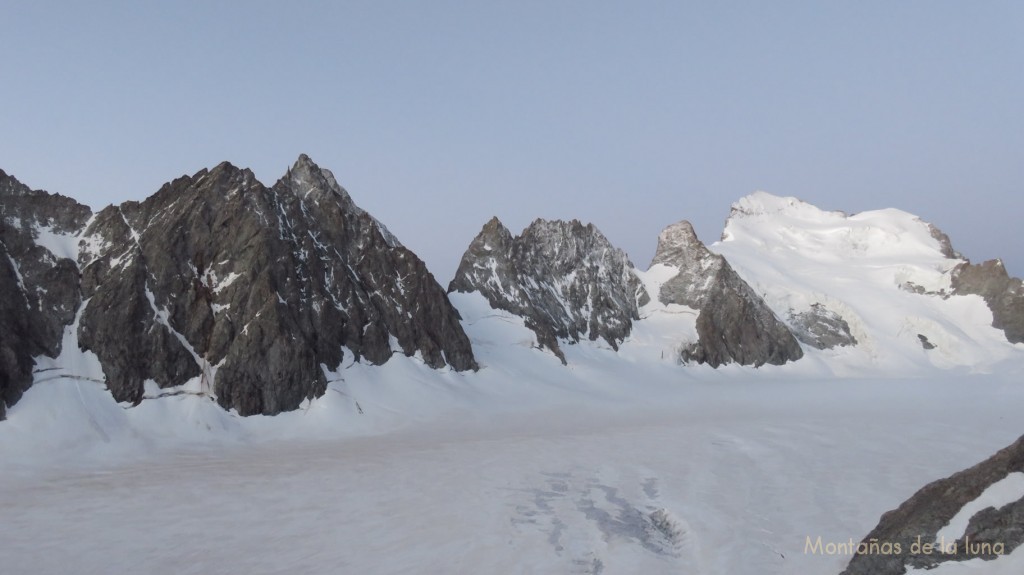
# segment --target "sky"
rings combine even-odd
[[[718,239],[732,202],[756,190],[797,197],[826,209],[853,212],[890,207],[911,211],[947,232],[960,252],[974,261],[1001,257],[1012,275],[1024,275],[1019,223],[1024,210],[1024,3],[1015,1],[655,2],[559,1],[304,2],[148,1],[61,2],[0,0],[0,168],[31,187],[69,195],[92,207],[146,198],[166,181],[228,160],[271,186],[303,152],[331,171],[359,205],[385,223],[447,286],[467,245],[492,215],[517,234],[536,217],[591,221],[641,268],[648,267],[661,228],[687,218],[707,244]]]

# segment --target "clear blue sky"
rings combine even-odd
[[[756,189],[799,197],[823,208],[856,211],[894,206],[917,214],[948,232],[959,250],[975,261],[1001,256],[1013,274],[1024,275],[1024,254],[1019,237],[1024,206],[1024,1],[651,2],[487,1],[244,2],[189,1],[0,2],[0,167],[32,187],[71,195],[95,208],[152,194],[166,180],[229,160],[271,185],[303,151],[333,172],[357,202],[387,224],[447,284],[466,245],[493,214],[517,233],[534,218],[576,218],[594,223],[642,269],[650,262],[659,230],[669,223],[688,218],[705,241],[717,240],[732,202]]]

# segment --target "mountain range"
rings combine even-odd
[[[477,370],[474,348],[452,294],[481,296],[491,308],[521,318],[537,349],[567,363],[563,347],[592,341],[615,350],[640,346],[637,328],[659,325],[659,356],[681,364],[761,366],[811,362],[835,372],[912,371],[923,366],[983,370],[1019,352],[1024,336],[1024,288],[996,260],[975,265],[957,254],[946,234],[908,213],[890,209],[852,215],[821,210],[799,200],[757,192],[734,203],[720,242],[707,247],[684,220],[658,234],[656,255],[646,270],[639,269],[592,224],[538,219],[515,236],[495,217],[472,240],[445,291],[421,261],[378,220],[358,207],[330,173],[303,154],[279,181],[267,188],[248,171],[227,163],[170,181],[143,202],[130,201],[95,212],[70,198],[30,188],[0,171],[0,397],[0,416],[33,384],[62,377],[93,381],[106,386],[116,401],[132,404],[169,394],[198,393],[241,415],[280,413],[326,392],[326,375],[346,358],[379,366],[396,353],[417,358],[435,369]]]
[[[269,188],[247,170],[225,163],[168,182],[149,198],[94,210],[68,197],[35,190],[0,170],[0,421],[29,389],[73,382],[82,406],[87,406],[79,384],[91,387],[127,412],[172,396],[191,396],[221,414],[236,416],[274,415],[306,407],[332,389],[345,397],[349,387],[331,387],[346,377],[365,377],[397,356],[437,374],[472,378],[485,369],[528,384],[538,364],[549,383],[559,372],[677,375],[681,383],[729,369],[769,387],[783,378],[892,378],[1018,370],[1024,348],[1024,287],[996,260],[974,264],[957,252],[947,234],[912,214],[891,208],[850,215],[824,210],[797,199],[756,192],[734,202],[719,241],[705,245],[685,219],[659,232],[653,261],[641,270],[591,223],[538,219],[516,235],[494,216],[470,243],[446,289],[383,223],[359,207],[331,173],[303,155]],[[1003,544],[1005,554],[1023,542],[1020,494],[995,501],[1010,482],[1024,490],[1024,438],[976,466],[929,485],[884,517],[866,538],[910,545],[914,537]],[[897,573],[985,555],[976,553],[886,556],[864,552],[852,558],[846,573]],[[358,397],[350,396],[354,413],[364,413]],[[88,420],[101,437],[104,429],[89,413]]]

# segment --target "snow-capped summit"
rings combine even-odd
[[[893,208],[868,211],[852,215],[839,211],[826,211],[796,198],[775,196],[765,192],[756,192],[733,203],[722,237],[722,243],[735,241],[749,242],[773,251],[793,252],[805,258],[837,259],[862,258],[910,259],[917,260],[930,257],[937,261],[954,257],[947,237],[934,227],[912,214]]]
[[[763,191],[756,191],[746,196],[741,198],[732,204],[730,218],[739,217],[749,217],[753,218],[783,214],[796,218],[810,219],[841,218],[847,215],[842,211],[825,211],[807,202],[791,196],[779,196]]]
[[[881,209],[850,215],[837,211],[825,211],[801,200],[757,192],[734,203],[720,242],[709,246],[712,251],[721,254],[806,344],[822,349],[842,347],[850,370],[875,368],[892,369],[923,364],[947,367],[987,364],[1009,353],[1004,335],[991,328],[994,319],[983,298],[950,298],[951,294],[981,293],[953,286],[954,270],[967,264],[953,249],[948,237],[934,226],[903,210]],[[833,361],[834,368],[845,361]]]

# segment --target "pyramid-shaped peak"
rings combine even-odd
[[[703,254],[707,251],[705,246],[698,238],[691,224],[686,219],[668,226],[659,234],[656,253],[650,265],[662,264],[678,267],[692,258]]]
[[[330,174],[329,170],[323,169],[313,161],[311,157],[305,153],[301,153],[290,169],[290,173],[295,173],[315,175],[323,175]],[[329,179],[333,180],[333,175],[331,175]]]
[[[323,170],[306,154],[302,152],[289,170],[289,174],[293,176],[297,174],[306,175],[321,175],[326,170]]]
[[[326,193],[339,195],[347,202],[352,202],[347,192],[337,181],[331,171],[320,167],[306,154],[302,152],[282,180],[293,192],[304,197],[312,193]]]
[[[675,242],[685,242],[697,240],[695,231],[691,223],[687,220],[682,220],[666,227],[659,235],[659,240]]]
[[[210,170],[210,172],[218,171],[233,172],[240,171],[242,170],[229,161],[226,160],[219,163]]]
[[[483,227],[484,230],[507,229],[497,216],[495,214]]]
[[[472,242],[468,253],[478,251],[487,252],[497,249],[505,249],[512,240],[512,234],[505,225],[501,222],[497,216],[493,216],[481,229]]]

